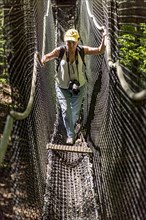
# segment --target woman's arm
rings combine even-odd
[[[106,46],[105,45],[105,36],[108,35],[104,32],[103,34],[101,43],[99,47],[94,47],[84,46],[84,51],[86,55],[94,55],[103,54],[105,50]]]
[[[42,64],[44,64],[49,61],[53,59],[58,57],[59,56],[60,48],[61,47],[58,47],[54,49],[54,50],[47,54],[43,56],[41,60]]]

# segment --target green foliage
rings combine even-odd
[[[138,26],[130,25],[123,25],[121,28],[121,30],[120,35],[118,40],[119,44],[119,56],[121,59],[121,63],[125,65],[128,68],[135,73],[139,75],[142,73],[146,73],[146,24],[144,23],[143,23]]]
[[[2,77],[1,79],[0,77],[0,84],[6,84],[7,82],[7,80],[6,79]]]
[[[4,70],[4,45],[5,43],[3,33],[3,11],[4,10],[0,9],[0,83],[5,84],[7,80],[6,81],[7,77],[7,74]]]

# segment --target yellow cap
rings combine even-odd
[[[80,37],[78,31],[74,29],[70,29],[65,33],[64,40],[65,41],[72,41],[77,42],[78,41]]]

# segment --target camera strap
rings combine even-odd
[[[75,62],[76,66],[77,74],[78,79],[77,79],[79,82],[79,77],[78,64],[78,54],[76,49],[75,56]],[[71,80],[70,68],[69,63],[69,54],[67,50],[66,52],[67,61],[68,65],[68,69],[69,79]]]

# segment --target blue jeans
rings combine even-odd
[[[82,103],[83,102],[85,86],[80,87],[80,91],[77,95],[73,94],[72,93],[72,92],[67,89],[63,89],[59,87],[56,84],[56,92],[60,106],[61,108],[64,125],[66,129],[67,135],[67,137],[71,137],[74,138],[75,136],[74,128],[77,121],[79,117]]]

